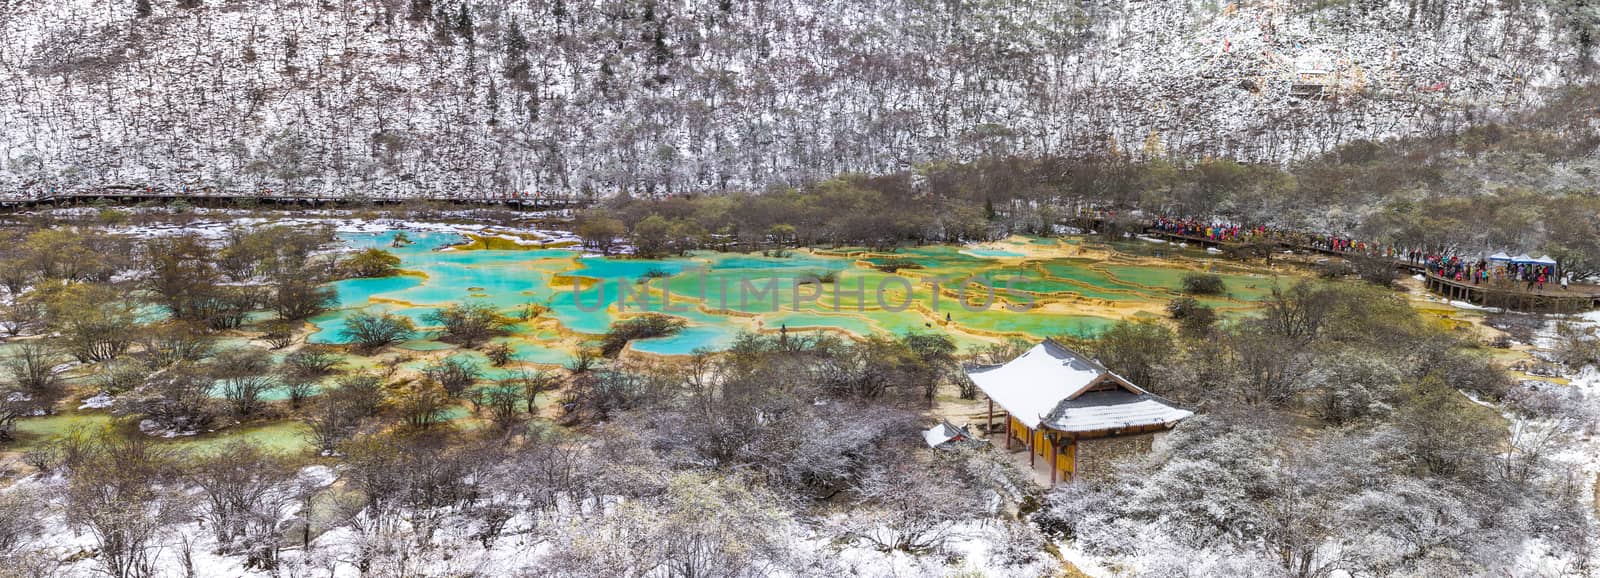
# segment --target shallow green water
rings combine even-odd
[[[265,424],[230,428],[214,433],[197,436],[174,438],[168,441],[174,448],[187,451],[204,452],[224,451],[234,442],[246,442],[266,450],[289,454],[296,454],[312,449],[306,426],[292,419]]]
[[[157,443],[184,451],[217,451],[236,441],[247,441],[268,449],[289,453],[298,453],[310,448],[304,425],[295,421],[280,421],[264,424],[233,427],[199,435],[168,438],[155,438]],[[92,434],[96,431],[113,426],[117,422],[109,413],[102,411],[84,411],[21,419],[17,421],[14,430],[16,441],[0,449],[24,451],[42,446],[78,430]]]
[[[1170,291],[1181,290],[1184,276],[1192,272],[1147,266],[1108,265],[1104,268],[1108,273],[1118,279],[1141,285],[1156,287]],[[1245,275],[1221,273],[1216,273],[1224,282],[1225,294],[1232,298],[1246,300],[1256,300],[1269,295],[1276,280],[1268,276]]]
[[[1019,257],[1023,257],[1027,254],[1019,252],[1001,249],[983,248],[977,248],[964,251],[967,254],[983,257],[999,257],[1004,258]]]
[[[35,442],[44,441],[59,437],[79,428],[90,430],[107,427],[113,423],[113,418],[108,413],[98,412],[96,413],[70,413],[20,419],[15,424],[14,432],[21,442]]]
[[[557,249],[499,250],[437,250],[466,240],[454,234],[407,233],[417,243],[401,248],[388,247],[393,234],[346,234],[343,239],[354,247],[383,247],[400,256],[406,275],[383,279],[358,279],[334,283],[343,308],[311,320],[319,328],[310,341],[339,343],[345,317],[359,308],[411,317],[421,330],[419,340],[399,346],[418,352],[445,347],[431,340],[423,316],[437,308],[461,301],[486,302],[509,315],[528,302],[549,306],[548,316],[570,335],[557,332],[549,325],[523,326],[512,336],[497,340],[511,346],[519,359],[544,364],[565,363],[582,340],[603,334],[614,321],[649,309],[685,318],[687,327],[676,335],[634,342],[637,351],[669,355],[725,347],[742,331],[832,329],[857,334],[934,330],[948,332],[964,344],[977,343],[982,335],[1009,334],[1035,338],[1064,334],[1086,335],[1102,330],[1116,319],[1105,307],[1077,314],[1072,311],[1076,298],[1117,306],[1161,304],[1177,296],[1184,275],[1192,270],[1074,258],[1029,258],[1035,248],[1083,244],[1081,239],[1021,239],[983,247],[931,246],[907,248],[892,253],[848,252],[849,257],[798,251],[786,258],[706,252],[659,260],[593,256]],[[936,295],[929,283],[940,278],[948,288],[969,277],[1027,292],[1037,303],[1061,302],[1069,307],[1019,313],[995,307],[979,312],[964,311],[949,295]],[[1271,289],[1269,277],[1224,273],[1229,295],[1207,298],[1208,304],[1232,310],[1244,309]],[[1114,244],[1135,253],[1184,254],[1207,260],[1205,253],[1139,242]],[[894,274],[871,268],[891,260],[907,260],[920,266]],[[981,303],[982,291],[973,285],[971,296]]]

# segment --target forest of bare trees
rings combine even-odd
[[[1016,2],[999,0],[861,2],[589,0],[149,1],[77,2],[9,0],[0,8],[0,190],[42,191],[119,185],[246,190],[308,190],[338,194],[495,194],[526,191],[670,193],[739,190],[802,184],[846,173],[891,173],[934,162],[1044,156],[1196,159],[1210,156],[1273,164],[1313,156],[1353,140],[1434,134],[1512,115],[1591,75],[1596,14],[1581,2],[1426,1],[1239,3]],[[1306,58],[1331,61],[1344,88],[1327,99],[1290,97],[1292,78]]]

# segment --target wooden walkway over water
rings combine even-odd
[[[1502,280],[1492,280],[1479,284],[1448,279],[1429,272],[1422,264],[1400,259],[1390,259],[1393,265],[1409,274],[1424,275],[1424,286],[1432,292],[1450,299],[1488,307],[1495,307],[1518,311],[1552,313],[1574,313],[1600,308],[1600,285],[1572,285],[1566,289],[1560,288],[1559,284],[1547,283],[1544,289],[1526,287],[1524,283]],[[1243,244],[1178,234],[1147,228],[1144,234],[1149,237],[1194,244],[1207,247],[1245,246]],[[1320,247],[1295,245],[1276,240],[1262,242],[1276,248],[1310,252],[1346,258],[1363,255],[1357,253],[1347,253]]]
[[[418,201],[465,205],[501,206],[539,210],[557,210],[589,207],[599,201],[596,196],[589,195],[527,194],[445,194],[333,195],[303,192],[188,190],[130,187],[108,187],[78,191],[37,194],[14,194],[0,193],[0,209],[21,209],[45,206],[64,206],[96,202],[124,204],[184,202],[194,206],[219,206],[250,202],[269,205],[310,207],[355,204],[398,204]]]

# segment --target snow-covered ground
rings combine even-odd
[[[574,531],[569,525],[594,524],[595,512],[558,514],[564,521],[516,513],[507,523],[502,534],[487,547],[478,540],[479,523],[466,516],[448,515],[426,546],[416,543],[409,524],[402,523],[384,538],[363,535],[356,525],[341,525],[316,534],[309,550],[294,542],[281,552],[280,567],[273,571],[247,567],[244,556],[217,553],[217,542],[205,519],[197,512],[161,531],[149,549],[157,576],[183,576],[191,567],[194,576],[268,577],[273,576],[314,576],[352,578],[364,575],[354,563],[363,548],[372,548],[379,543],[411,549],[375,555],[373,571],[379,575],[502,576],[536,568],[552,551],[557,532]],[[977,573],[996,578],[1023,578],[1050,574],[1060,563],[1040,549],[1019,556],[1023,559],[1003,559],[1011,554],[1003,546],[1009,539],[1003,525],[989,520],[955,524],[941,553],[917,555],[899,551],[886,552],[866,545],[841,542],[837,535],[798,525],[790,527],[794,550],[799,556],[816,560],[812,565],[863,578],[903,578]],[[43,532],[32,541],[61,563],[51,575],[78,578],[105,575],[95,555],[98,545],[93,535],[71,524],[61,510],[65,480],[58,476],[29,476],[6,490],[42,496],[49,506],[40,513]],[[297,475],[296,487],[312,491],[334,491],[340,473],[334,468],[319,465],[303,468]],[[290,499],[279,514],[284,520],[299,517],[304,502]],[[794,575],[780,570],[775,576]]]

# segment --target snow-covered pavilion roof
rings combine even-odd
[[[1042,425],[1060,431],[1090,431],[1176,422],[1193,414],[1143,390],[1107,369],[1102,365],[1051,340],[1046,340],[1007,363],[970,369],[967,375],[987,396],[1031,430]],[[1099,385],[1113,384],[1116,389],[1091,391]]]
[[[1057,406],[1056,411],[1045,419],[1043,423],[1046,428],[1068,432],[1085,432],[1129,428],[1156,425],[1169,425],[1192,416],[1193,412],[1172,406],[1163,399],[1148,393],[1138,395],[1123,389],[1088,392],[1074,399],[1064,400]]]

